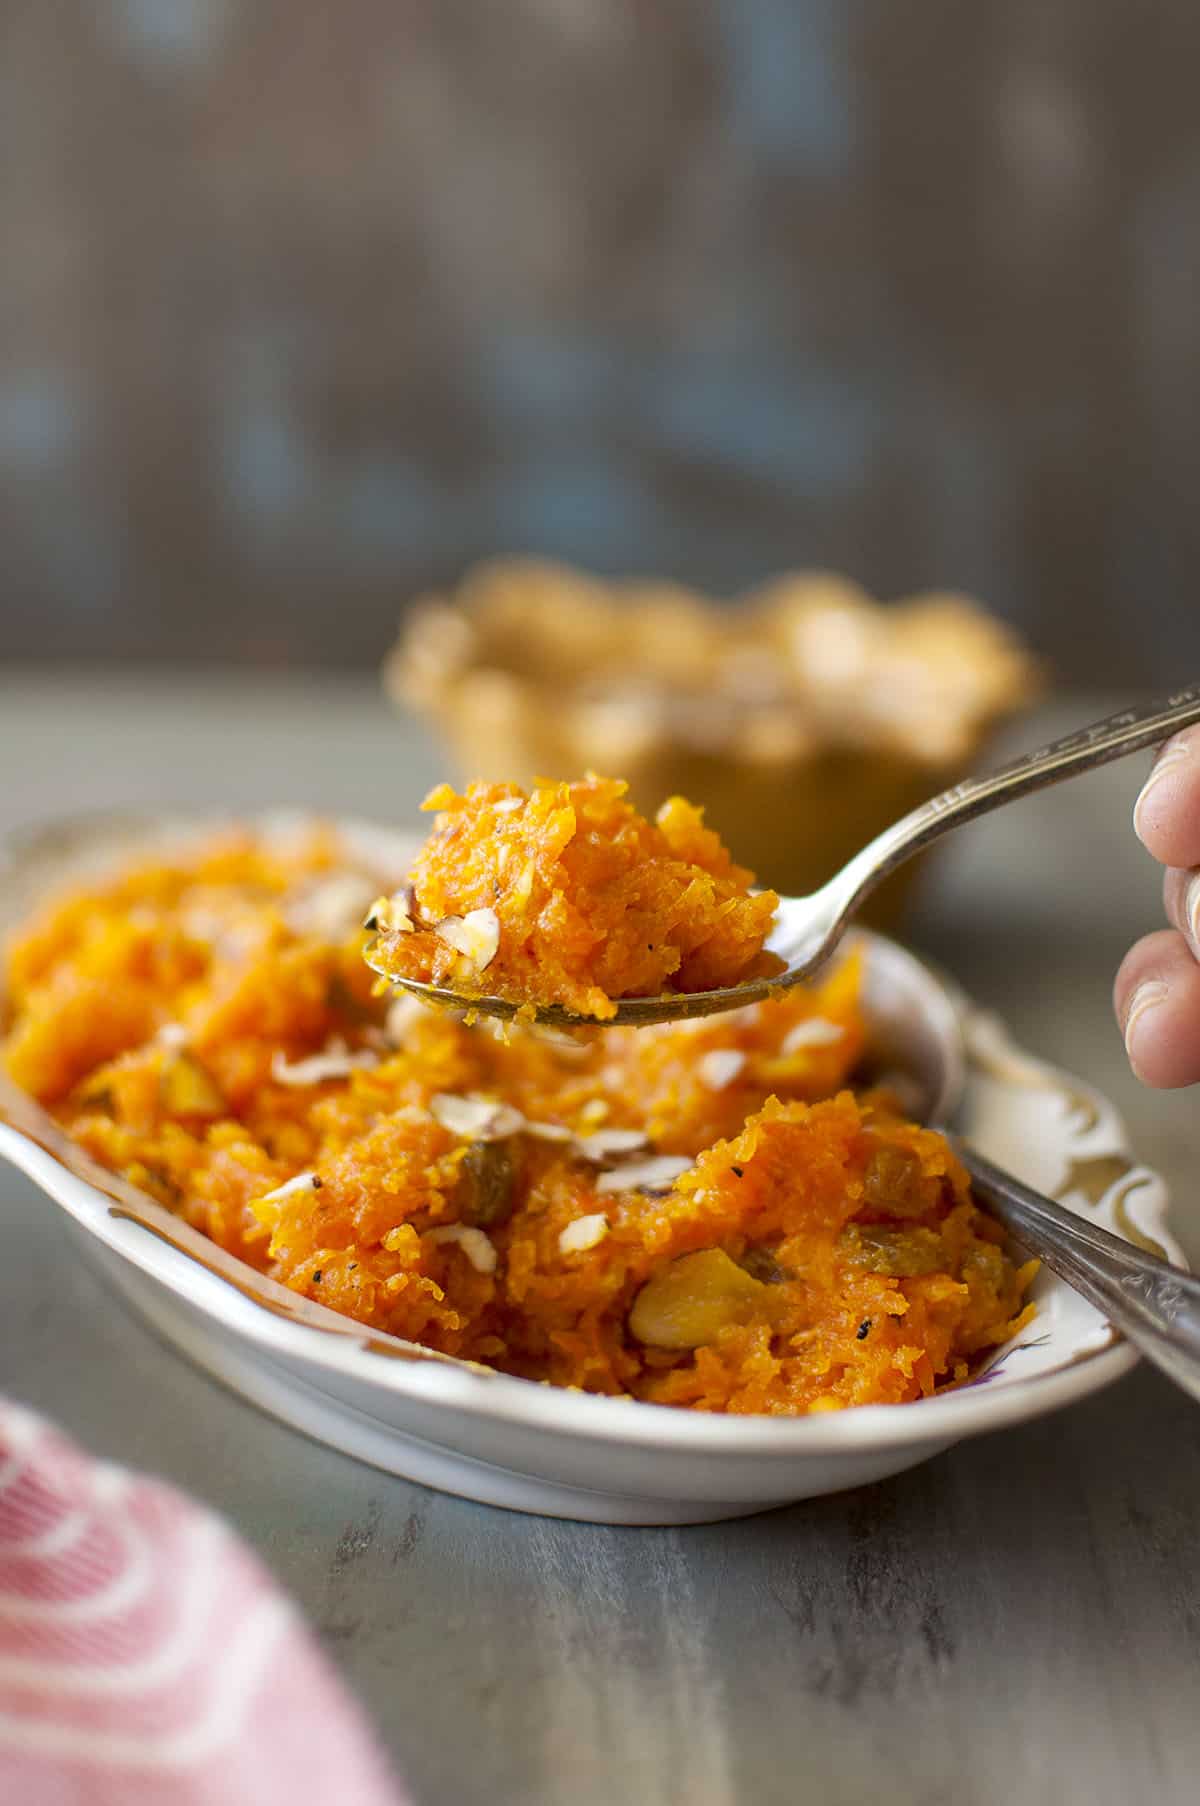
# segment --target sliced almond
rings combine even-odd
[[[591,1051],[591,1044],[568,1033],[533,1022],[524,1029],[530,1038],[552,1048],[557,1052],[569,1058],[578,1059],[587,1057]]]
[[[370,1068],[379,1064],[379,1052],[367,1049],[351,1052],[341,1037],[333,1037],[321,1052],[291,1063],[279,1049],[272,1058],[271,1075],[275,1082],[288,1086],[308,1086],[346,1077],[356,1070]]]
[[[821,1017],[813,1017],[797,1024],[788,1032],[780,1046],[780,1054],[789,1056],[803,1049],[835,1044],[844,1038],[845,1031],[841,1026]]]
[[[199,941],[216,942],[228,929],[227,918],[217,909],[198,904],[194,904],[184,909],[181,918],[181,925],[186,936]]]
[[[524,1116],[513,1107],[488,1098],[440,1093],[431,1098],[429,1108],[434,1118],[452,1133],[466,1140],[501,1140],[518,1133],[526,1126]]]
[[[453,1244],[459,1246],[472,1267],[481,1274],[490,1275],[496,1271],[498,1260],[497,1251],[487,1234],[482,1229],[460,1224],[441,1226],[428,1232],[427,1240],[439,1244]]]
[[[365,874],[347,871],[326,876],[302,888],[289,899],[285,907],[285,918],[294,932],[331,940],[340,939],[359,926],[374,894],[375,884]]]
[[[699,1074],[705,1086],[714,1091],[723,1091],[739,1076],[746,1064],[746,1053],[736,1049],[715,1049],[705,1054],[699,1062]]]
[[[691,1168],[692,1162],[683,1156],[660,1155],[641,1162],[630,1163],[603,1173],[597,1181],[595,1189],[598,1195],[608,1195],[630,1191],[637,1191],[649,1195],[666,1194],[671,1190],[676,1179]]]
[[[402,1047],[411,1031],[419,1021],[429,1016],[430,1010],[418,997],[403,991],[395,997],[388,1008],[384,1024],[384,1035],[393,1048]]]
[[[602,1213],[592,1213],[576,1219],[564,1227],[558,1238],[559,1251],[564,1255],[585,1252],[600,1244],[609,1233],[608,1218]]]
[[[303,1191],[315,1191],[321,1188],[322,1181],[314,1171],[307,1171],[296,1175],[278,1187],[254,1201],[255,1205],[272,1204]]]
[[[585,1159],[596,1164],[606,1164],[615,1156],[636,1152],[648,1147],[648,1140],[644,1132],[632,1129],[611,1128],[597,1130],[574,1137],[574,1149]]]
[[[638,1032],[645,1034],[654,1034],[664,1037],[692,1034],[701,1034],[711,1029],[713,1020],[705,1015],[654,1024]],[[720,1013],[722,1025],[728,1029],[756,1027],[761,1019],[761,1004],[750,1004]]]

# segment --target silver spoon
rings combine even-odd
[[[1141,1352],[1186,1391],[1200,1400],[1200,1279],[1112,1234],[1021,1182],[952,1134],[952,1124],[963,1097],[967,1074],[961,998],[957,1004],[936,973],[903,949],[881,937],[864,933],[864,1003],[875,1056],[881,1067],[900,1070],[913,1086],[912,1114],[946,1131],[970,1175],[977,1200],[1024,1246],[1091,1303]]]
[[[1200,1400],[1200,1280],[1076,1215],[1026,1185],[973,1150],[956,1141],[956,1149],[970,1173],[973,1191],[981,1204],[1009,1230],[1012,1235],[1105,1315],[1109,1322],[1172,1380]]]
[[[768,947],[784,961],[786,969],[776,976],[707,991],[621,998],[605,1026],[638,1025],[718,1013],[753,1003],[808,978],[833,953],[858,905],[896,868],[953,829],[1005,803],[1158,742],[1200,720],[1200,684],[1151,703],[1123,711],[1018,758],[985,775],[968,778],[914,810],[878,835],[820,889],[804,897],[781,897]],[[499,996],[481,995],[384,973],[393,983],[427,1000],[504,1018],[512,1018],[522,1006]],[[553,1004],[537,1009],[535,1020],[546,1025],[577,1027],[588,1019]],[[375,965],[368,947],[367,963]]]

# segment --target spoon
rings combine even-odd
[[[970,1175],[975,1196],[983,1207],[1075,1290],[1100,1310],[1112,1325],[1180,1387],[1200,1401],[1200,1279],[1072,1213],[951,1137]]]
[[[606,1019],[605,1026],[640,1025],[717,1013],[751,1004],[806,979],[831,956],[858,906],[892,871],[950,831],[1010,801],[1156,743],[1200,720],[1200,684],[1153,702],[1129,708],[1017,758],[990,773],[966,779],[915,809],[872,840],[820,889],[803,897],[781,897],[767,948],[784,960],[785,970],[772,978],[747,980],[733,986],[691,993],[668,993],[618,999],[615,1016]],[[511,1019],[522,1006],[510,1000],[385,974],[391,982],[429,1001]],[[590,1020],[556,1005],[538,1007],[534,1020],[547,1025],[571,1027]]]
[[[965,1001],[923,962],[886,938],[860,931],[857,937],[864,952],[864,1002],[874,1056],[881,1070],[900,1071],[913,1087],[912,1114],[945,1132],[969,1172],[976,1199],[1027,1249],[1093,1305],[1123,1336],[1185,1391],[1200,1400],[1200,1279],[1111,1233],[1023,1183],[953,1134],[953,1123],[967,1084],[967,1060],[963,1029]]]

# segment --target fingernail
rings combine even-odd
[[[1138,838],[1145,842],[1145,835],[1143,831],[1143,814],[1145,806],[1159,782],[1191,758],[1191,743],[1187,738],[1177,737],[1164,745],[1135,803],[1133,815],[1133,825]]]
[[[1189,934],[1195,950],[1200,951],[1200,872],[1189,881],[1184,900],[1184,908]]]
[[[1130,1060],[1134,1061],[1134,1032],[1140,1020],[1168,999],[1169,991],[1167,984],[1160,980],[1146,980],[1137,986],[1130,1000],[1123,1026],[1123,1037]]]

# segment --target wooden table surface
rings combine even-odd
[[[57,1214],[22,1177],[0,1173],[6,1257],[0,1265],[0,1383],[106,1456],[154,1470],[226,1512],[292,1591],[371,1714],[421,1805],[836,1806],[1099,1806],[1196,1800],[1200,1757],[1200,1412],[1146,1369],[1060,1416],[964,1445],[898,1480],[741,1522],[677,1530],[604,1529],[512,1515],[431,1493],[317,1447],[228,1395],[135,1323],[70,1252]],[[1156,917],[1156,881],[1127,824],[1141,769],[1135,760],[1028,803],[957,837],[924,895],[910,937],[945,962],[1034,1049],[1081,1072],[1120,1102],[1139,1150],[1172,1181],[1181,1238],[1200,1259],[1196,1096],[1145,1094],[1126,1071],[1108,1000],[1112,970],[1127,940]],[[122,803],[308,804],[404,820],[439,771],[435,752],[364,683],[0,675],[0,829],[51,814]],[[1085,720],[1104,704],[1096,697],[1046,712],[1028,734]]]

